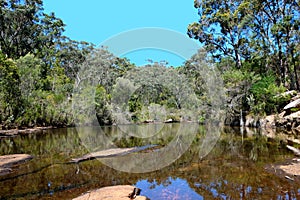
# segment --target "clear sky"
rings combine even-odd
[[[129,30],[147,27],[158,27],[176,31],[182,33],[187,37],[186,34],[188,24],[198,20],[197,10],[194,7],[193,0],[120,0],[44,0],[44,8],[46,13],[55,12],[56,16],[62,19],[67,26],[65,34],[72,39],[91,42],[98,46],[106,40],[114,36]],[[146,49],[148,50],[134,51],[121,56],[127,57],[133,62],[139,65],[145,64],[147,59],[151,59],[155,61],[167,60],[172,66],[180,65],[185,60],[179,56],[163,51],[159,51],[152,49]]]

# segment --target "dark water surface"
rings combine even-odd
[[[146,196],[152,200],[169,199],[192,200],[201,199],[300,199],[300,185],[296,183],[275,175],[265,170],[266,165],[283,161],[293,157],[279,140],[272,140],[260,135],[257,129],[249,135],[229,128],[222,129],[216,144],[207,156],[199,155],[200,145],[207,133],[205,127],[199,127],[192,139],[192,143],[187,146],[186,150],[179,158],[169,165],[153,172],[141,173],[131,173],[119,171],[107,166],[97,159],[74,164],[68,162],[73,158],[79,157],[92,151],[98,151],[109,147],[111,142],[118,147],[128,147],[148,145],[153,144],[163,148],[174,139],[180,129],[178,124],[169,124],[161,126],[151,124],[138,127],[127,127],[121,131],[116,127],[89,127],[77,129],[70,128],[47,130],[40,134],[19,135],[13,138],[0,138],[0,155],[19,153],[32,154],[35,158],[14,168],[11,174],[0,176],[0,199],[72,199],[89,190],[107,186],[128,184],[137,186],[142,189],[141,195]],[[129,159],[124,165],[132,165]],[[148,135],[139,135],[147,131]],[[113,141],[105,141],[109,138],[113,138]],[[164,159],[163,155],[156,160]],[[156,134],[150,136],[151,132]]]

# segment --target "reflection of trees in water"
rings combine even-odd
[[[267,163],[273,162],[280,159],[281,155],[285,153],[282,149],[278,148],[278,144],[272,144],[264,137],[258,136],[251,138],[244,139],[243,142],[241,137],[223,135],[215,148],[207,157],[200,161],[198,155],[199,147],[197,144],[193,144],[188,152],[187,152],[178,160],[169,167],[160,170],[159,175],[156,173],[150,173],[148,177],[155,176],[151,179],[148,178],[148,182],[155,182],[155,185],[164,184],[168,177],[177,178],[181,178],[187,180],[191,188],[206,199],[226,197],[233,199],[248,198],[260,199],[265,198],[270,199],[274,199],[279,196],[283,197],[283,188],[287,191],[291,191],[290,196],[294,198],[297,193],[297,186],[292,187],[288,182],[277,177],[274,177],[266,172],[263,167]],[[256,159],[253,159],[252,154],[255,151],[257,155]]]
[[[243,139],[233,135],[223,134],[212,152],[202,161],[193,160],[189,167],[190,168],[178,168],[183,170],[184,175],[180,176],[186,179],[194,190],[206,198],[216,197],[220,198],[224,195],[232,199],[248,198],[261,199],[275,199],[279,196],[284,196],[281,189],[284,188],[288,191],[293,191],[294,197],[297,192],[297,187],[290,187],[287,181],[282,181],[279,177],[274,177],[266,172],[263,167],[267,163],[273,162],[280,159],[280,155],[284,154],[285,150],[278,148],[280,144],[274,144],[268,141],[266,137],[259,136]],[[253,159],[253,152],[257,153],[255,159]],[[277,183],[281,183],[284,182],[281,186]],[[191,147],[192,151],[197,151]]]
[[[20,136],[8,139],[12,142],[14,147],[10,149],[5,144],[9,140],[1,140],[0,148],[2,152],[14,152],[16,147],[21,150],[27,153],[31,152],[41,158],[35,164],[35,159],[27,163],[18,173],[28,172],[28,170],[33,170],[38,169],[47,164],[52,163],[52,165],[37,172],[19,177],[13,180],[2,181],[3,177],[0,180],[0,196],[6,198],[8,194],[12,198],[24,195],[29,198],[41,195],[47,195],[50,190],[54,192],[52,198],[71,198],[91,189],[110,185],[125,184],[134,184],[141,180],[146,180],[153,185],[153,189],[160,184],[166,186],[172,184],[172,179],[180,178],[187,181],[191,188],[206,199],[219,198],[223,195],[228,198],[235,199],[247,198],[248,199],[276,199],[280,197],[286,197],[282,191],[289,191],[289,197],[299,198],[296,196],[299,187],[296,183],[290,184],[287,180],[283,180],[268,173],[263,168],[265,164],[281,160],[286,152],[279,142],[274,141],[270,141],[266,138],[258,135],[251,137],[243,137],[237,133],[236,134],[231,130],[227,130],[226,134],[221,134],[220,138],[212,152],[201,160],[199,158],[199,142],[194,142],[186,152],[177,160],[169,166],[150,173],[127,173],[117,171],[104,165],[98,160],[83,162],[77,165],[71,164],[54,164],[73,155],[83,155],[88,151],[80,144],[84,141],[93,142],[96,146],[103,137],[97,133],[96,129],[88,131],[83,139],[78,137],[78,133],[70,129],[57,129],[51,134]],[[132,139],[128,136],[129,141],[121,143],[124,140],[124,134],[116,134],[113,127],[103,127],[103,130],[107,136],[114,135],[116,139],[121,145],[132,144],[138,144],[138,139]],[[196,138],[201,141],[204,134],[198,134]],[[11,194],[11,188],[19,188]],[[168,143],[168,137],[161,141]],[[253,159],[254,152],[257,158]],[[47,185],[51,182],[51,186]]]

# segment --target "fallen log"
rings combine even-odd
[[[293,152],[296,156],[300,156],[300,150],[296,148],[289,145],[286,145],[287,148]]]

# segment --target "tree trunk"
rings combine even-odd
[[[292,60],[294,68],[294,74],[295,78],[296,82],[295,80],[296,84],[296,87],[297,91],[300,91],[299,78],[298,80],[297,67],[296,62],[293,56],[292,59]]]

